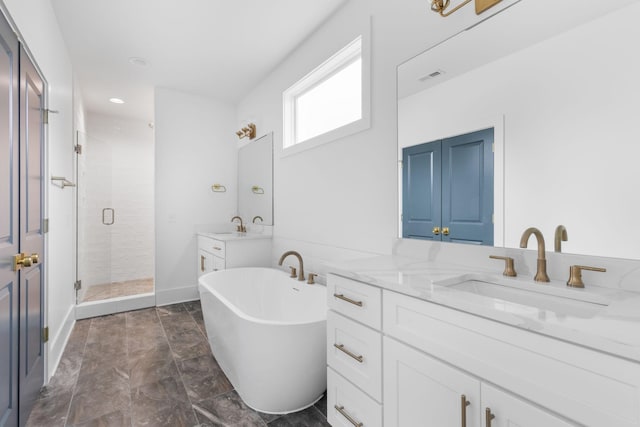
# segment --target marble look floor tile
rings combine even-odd
[[[269,427],[298,427],[302,426],[307,427],[330,427],[330,425],[322,414],[314,407],[310,407],[303,411],[293,413],[285,415],[269,423]]]
[[[130,399],[129,378],[127,373],[118,369],[114,369],[103,370],[90,375],[80,376],[76,385],[69,412],[68,422],[72,424],[79,424],[104,415],[120,410],[128,410],[130,403]]]
[[[164,317],[173,315],[179,313],[186,312],[186,307],[181,303],[177,303],[179,304],[175,304],[162,306],[157,307],[157,311],[160,317]]]
[[[79,375],[80,378],[102,371],[114,369],[118,369],[126,372],[128,365],[128,359],[125,340],[114,340],[101,343],[88,343],[82,363]]]
[[[327,398],[326,391],[324,395],[319,401],[314,404],[314,407],[320,411],[324,416],[326,419],[327,415]]]
[[[241,399],[234,390],[225,394],[209,399],[194,403],[193,407],[202,426],[219,427],[250,427],[257,426],[265,427],[266,423],[262,419],[257,412],[248,407]]]
[[[188,395],[192,402],[199,401],[214,397],[231,391],[233,387],[213,357],[210,354],[178,362],[178,367]]]
[[[152,308],[144,309],[127,312],[126,315],[127,327],[134,324],[141,322],[152,322],[156,323],[160,321],[157,313],[155,307]]]
[[[169,377],[179,378],[180,374],[172,356],[170,352],[157,352],[153,351],[130,362],[129,369],[130,387],[133,389],[143,385],[157,382]]]
[[[171,377],[133,389],[131,393],[132,421],[134,426],[192,426],[197,423],[189,399],[180,379]]]
[[[71,393],[76,384],[80,371],[83,359],[82,354],[77,354],[67,355],[65,351],[60,361],[56,370],[56,375],[54,375],[46,386],[41,389],[40,394],[41,399],[65,393]]]
[[[45,426],[50,427],[62,427],[66,425],[67,417],[72,396],[72,392],[67,392],[65,393],[59,393],[50,397],[38,400],[35,404],[27,423],[27,427],[41,427]]]
[[[114,412],[104,415],[82,423],[73,425],[73,427],[131,427],[131,416],[129,411],[118,410]]]
[[[195,301],[190,301],[183,303],[183,304],[188,312],[200,311],[202,310],[200,301],[198,300],[193,300]]]

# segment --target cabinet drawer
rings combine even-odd
[[[382,410],[381,405],[376,402],[337,373],[333,369],[329,368],[327,374],[327,420],[334,427],[353,427],[359,423],[364,427],[382,427]]]
[[[382,293],[381,289],[359,282],[332,274],[328,274],[327,290],[328,304],[330,309],[334,310],[368,326],[378,330],[381,328],[381,303]]]
[[[389,291],[384,291],[384,333],[411,345],[464,370],[564,416],[585,425],[639,427],[640,423],[640,413],[637,408],[640,401],[640,365],[626,360],[497,322]]]
[[[224,241],[220,241],[215,239],[203,236],[198,236],[198,247],[200,250],[204,250],[211,253],[216,256],[223,258],[225,258],[225,251],[226,253],[225,246],[226,246]]]
[[[381,402],[381,374],[382,350],[380,333],[340,315],[330,310],[327,315],[327,364],[363,390],[375,399]]]

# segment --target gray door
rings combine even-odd
[[[18,40],[0,13],[0,228],[0,426],[15,426],[18,422],[18,322],[19,316],[18,297],[19,291],[18,272],[14,271],[12,264],[13,256],[19,252],[19,183],[18,100]]]
[[[44,160],[44,82],[22,48],[20,55],[20,252],[32,257],[32,265],[21,269],[19,281],[20,285],[19,362],[19,388],[20,424],[25,424],[32,407],[44,382],[44,347],[42,337],[43,324],[44,266],[43,198],[44,192],[43,170]]]

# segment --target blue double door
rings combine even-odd
[[[483,245],[494,245],[493,213],[494,187],[493,152],[494,130],[490,128],[466,134],[409,147],[403,149],[403,179],[402,234],[404,238],[413,238]]]

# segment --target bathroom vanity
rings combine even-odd
[[[640,293],[620,288],[588,286],[584,289],[568,289],[563,281],[553,280],[545,285],[534,282],[528,273],[516,278],[505,278],[499,272],[442,261],[412,259],[401,256],[383,256],[330,267],[328,278],[327,358],[328,368],[328,421],[334,426],[375,426],[396,427],[426,425],[431,426],[573,426],[577,425],[629,427],[640,426]]]
[[[199,233],[197,237],[198,241],[198,277],[209,272],[230,268],[243,267],[269,267],[271,263],[271,235],[258,233],[246,233],[228,232],[226,233]]]

